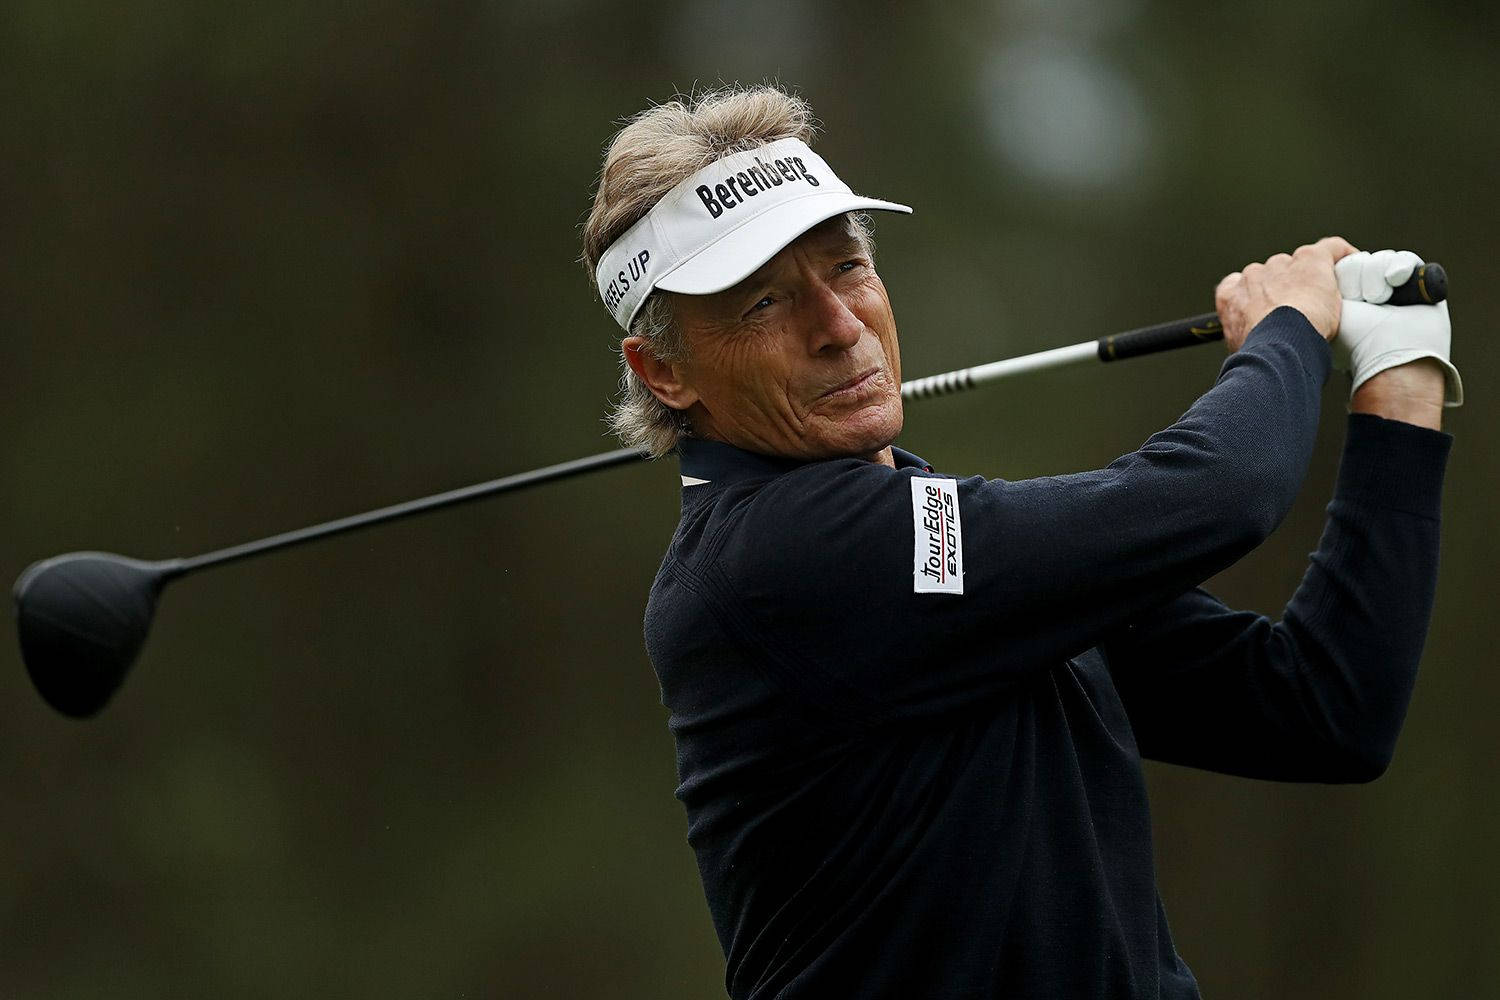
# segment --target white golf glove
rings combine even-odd
[[[1462,406],[1463,390],[1459,373],[1449,360],[1451,333],[1447,304],[1394,306],[1384,304],[1390,297],[1394,288],[1405,283],[1423,260],[1410,251],[1379,250],[1371,254],[1363,251],[1341,258],[1334,267],[1342,300],[1338,333],[1332,343],[1334,366],[1353,375],[1351,394],[1371,377],[1389,368],[1427,357],[1437,359],[1446,372],[1445,407]]]

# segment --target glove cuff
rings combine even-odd
[[[1457,369],[1447,358],[1432,350],[1413,348],[1383,354],[1362,366],[1360,371],[1355,373],[1350,392],[1351,398],[1365,381],[1385,370],[1423,358],[1431,358],[1439,362],[1444,371],[1446,384],[1444,406],[1452,409],[1463,405],[1464,395],[1462,381]]]

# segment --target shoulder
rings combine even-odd
[[[832,585],[846,586],[857,579],[910,577],[915,512],[920,511],[921,489],[935,480],[953,483],[922,468],[894,469],[854,458],[806,464],[769,479],[731,484],[706,497],[693,527],[687,527],[681,539],[698,538],[694,553],[730,586],[753,593],[769,590],[804,593]]]
[[[903,510],[910,511],[913,481],[942,478],[920,468],[897,469],[858,459],[840,459],[806,464],[742,491],[727,491],[726,504],[738,529],[760,534],[832,536]]]

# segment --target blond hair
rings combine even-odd
[[[642,112],[630,119],[607,146],[591,210],[582,231],[583,261],[592,285],[598,262],[607,249],[680,181],[728,154],[752,150],[781,139],[796,138],[810,145],[818,128],[810,107],[803,99],[769,84],[749,87],[734,86],[675,99]],[[621,396],[607,419],[612,430],[629,446],[646,448],[654,458],[672,450],[689,430],[684,413],[664,405],[626,363],[622,352]],[[673,321],[670,292],[651,293],[632,324],[629,333],[644,338],[652,355],[672,363],[686,358],[686,346]],[[858,230],[867,232],[863,220],[857,221]]]

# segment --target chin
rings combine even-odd
[[[874,455],[892,444],[901,431],[904,421],[901,401],[899,396],[892,402],[865,407],[843,418],[826,438],[826,453],[829,457]]]

